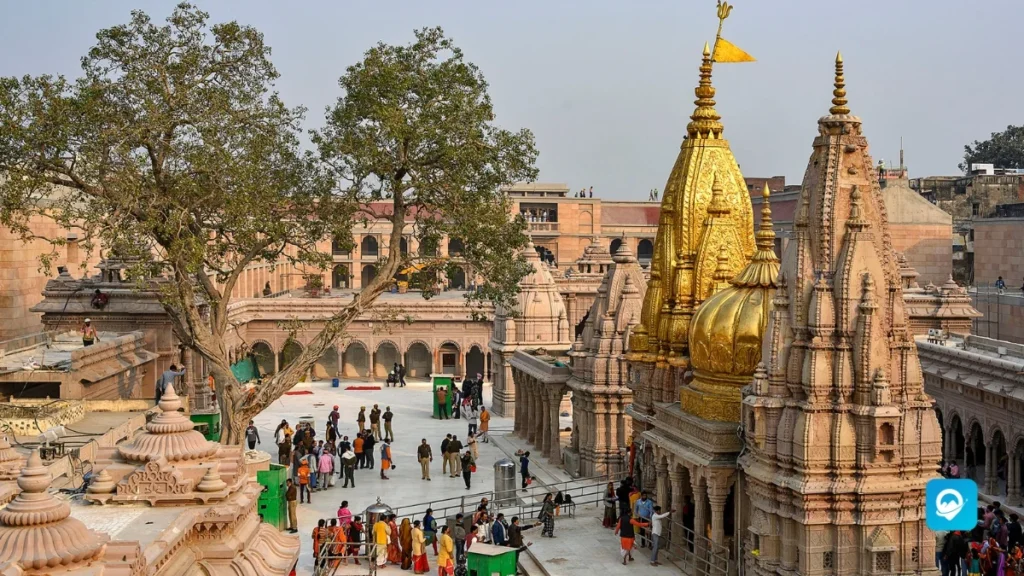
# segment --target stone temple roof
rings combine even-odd
[[[58,500],[47,491],[52,481],[52,477],[47,467],[43,465],[38,450],[34,450],[17,481],[22,491],[6,508],[0,511],[0,566],[13,563],[25,570],[48,570],[60,567],[68,567],[98,558],[102,553],[108,537],[88,529],[82,522],[72,517],[69,504]]]
[[[498,308],[495,315],[494,340],[500,344],[513,345],[547,346],[564,345],[567,349],[571,343],[566,309],[551,271],[540,259],[532,243],[529,243],[524,252],[525,259],[533,270],[519,282],[520,291],[513,310],[509,311]]]
[[[171,385],[161,399],[158,405],[162,412],[146,425],[146,432],[138,435],[129,443],[122,444],[118,449],[123,458],[129,461],[140,462],[165,458],[170,461],[203,459],[217,452],[218,446],[204,438],[202,434],[194,429],[194,424],[184,413],[179,411],[183,404]]]

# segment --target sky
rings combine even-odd
[[[567,183],[572,190],[593,186],[597,197],[645,201],[650,188],[663,189],[691,115],[703,44],[714,40],[717,24],[715,0],[518,0],[513,2],[437,0],[319,1],[197,0],[214,22],[235,20],[263,31],[281,76],[276,86],[287,104],[308,106],[307,127],[321,126],[325,110],[340,94],[336,79],[374,43],[407,44],[417,28],[440,25],[488,79],[498,124],[507,129],[529,128],[537,136],[539,181]],[[745,176],[785,175],[788,183],[800,183],[816,131],[816,121],[830,107],[835,51],[843,52],[850,109],[862,119],[874,158],[898,163],[901,136],[911,177],[957,174],[964,145],[1020,122],[1020,96],[1024,91],[1024,75],[1017,70],[1024,2],[1009,0],[862,0],[856,3],[813,0],[735,0],[731,17],[725,23],[722,35],[757,58],[757,63],[716,65],[713,79],[726,136]],[[79,60],[94,43],[97,30],[129,21],[130,10],[141,8],[161,23],[176,2],[143,0],[33,1],[0,0],[0,76],[49,74],[80,75]]]

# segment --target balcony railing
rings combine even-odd
[[[559,222],[529,222],[529,232],[559,232]]]

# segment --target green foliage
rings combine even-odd
[[[463,54],[439,28],[417,30],[415,42],[407,46],[378,45],[368,51],[361,62],[349,67],[339,81],[343,94],[327,114],[325,127],[311,136],[325,165],[329,166],[337,188],[363,208],[360,217],[370,222],[388,214],[404,214],[421,245],[420,257],[406,259],[427,263],[413,284],[427,297],[436,293],[435,283],[426,280],[443,271],[451,275],[455,264],[488,280],[479,291],[466,294],[474,302],[510,303],[519,280],[527,271],[525,261],[517,254],[526,245],[525,224],[519,219],[510,219],[511,201],[499,190],[504,185],[536,178],[535,162],[537,154],[531,131],[510,132],[493,125],[494,113],[484,78],[476,66],[465,61]],[[443,235],[459,239],[464,247],[458,257],[445,261],[429,255],[449,256],[437,248]]]
[[[1001,168],[1024,168],[1024,126],[1017,126],[1009,125],[1005,131],[992,133],[990,139],[983,141],[975,141],[970,145],[964,145],[964,161],[958,166],[964,173],[968,172],[971,164],[978,163],[990,163]]]
[[[496,127],[485,80],[440,29],[420,30],[410,46],[377,45],[339,80],[343,95],[328,112],[325,128],[311,135],[317,152],[303,152],[299,144],[305,109],[287,107],[273,90],[278,74],[258,30],[233,22],[209,25],[207,14],[183,2],[161,26],[137,10],[127,24],[99,31],[96,44],[82,59],[82,76],[74,80],[51,76],[0,79],[0,222],[26,239],[35,239],[30,221],[40,214],[81,233],[83,247],[136,262],[130,272],[140,282],[159,275],[163,302],[180,341],[209,360],[217,383],[227,442],[240,442],[246,421],[294,385],[357,315],[368,311],[398,271],[419,259],[399,252],[399,243],[410,228],[429,255],[420,277],[457,263],[489,280],[471,299],[509,303],[527,266],[518,253],[526,244],[523,220],[509,218],[511,205],[500,187],[536,177],[534,139],[529,131],[510,132]],[[350,250],[353,229],[384,220],[389,226],[386,255],[377,264],[378,277],[337,314],[324,320],[298,358],[253,393],[244,392],[231,372],[225,343],[230,295],[242,272],[251,264],[292,265],[308,273],[326,269],[332,260],[331,240]],[[444,235],[459,237],[465,246],[459,259],[447,259],[439,246]],[[42,238],[59,247],[64,239]]]

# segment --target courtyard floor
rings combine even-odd
[[[344,390],[347,385],[364,386],[365,382],[343,380],[339,388],[332,388],[329,381],[316,381],[306,387],[312,394],[283,396],[255,420],[263,443],[256,448],[272,453],[272,461],[276,461],[276,447],[273,443],[273,431],[283,418],[293,425],[302,417],[313,417],[320,436],[333,405],[339,405],[341,434],[352,437],[356,430],[356,416],[361,405],[370,410],[375,402],[382,409],[389,405],[395,415],[393,424],[396,440],[391,447],[397,467],[389,472],[390,481],[381,479],[378,470],[356,470],[357,488],[342,489],[340,484],[312,495],[312,503],[300,505],[298,514],[302,551],[297,572],[303,575],[312,574],[311,533],[318,519],[334,517],[341,502],[348,499],[350,509],[357,514],[379,499],[397,510],[419,504],[418,508],[443,500],[494,490],[494,463],[521,448],[529,449],[520,439],[511,436],[512,419],[493,417],[490,424],[494,442],[479,445],[478,471],[472,476],[472,490],[466,490],[462,478],[452,478],[441,473],[441,461],[438,457],[440,442],[448,432],[465,439],[467,428],[464,420],[434,420],[431,416],[430,385],[426,380],[410,381],[406,388],[383,388],[379,390]],[[634,551],[635,562],[622,567],[618,553],[618,539],[600,526],[599,511],[595,506],[580,506],[575,519],[560,519],[556,524],[556,539],[540,538],[539,528],[526,532],[534,555],[550,576],[580,574],[598,568],[608,575],[644,573],[659,574],[679,570],[669,565],[654,569],[648,565],[646,551]],[[553,485],[570,479],[562,469],[535,455],[531,467],[540,484]],[[435,453],[430,482],[421,480],[415,449],[425,437]],[[491,389],[488,383],[484,389],[484,404],[491,405]],[[476,503],[467,501],[466,510],[472,510]],[[360,573],[353,568],[338,573]],[[433,567],[434,555],[429,555]]]

